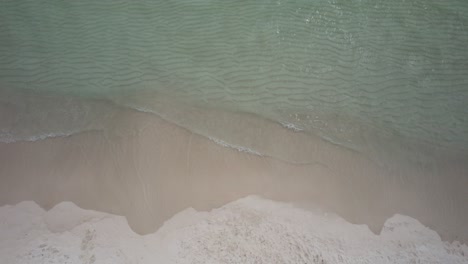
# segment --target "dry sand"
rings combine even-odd
[[[293,164],[271,157],[264,157],[221,146],[206,138],[150,114],[127,110],[122,110],[111,122],[111,128],[105,131],[87,132],[65,137],[53,138],[32,142],[0,143],[0,205],[13,204],[26,200],[32,200],[47,209],[63,201],[71,201],[81,207],[126,216],[131,228],[139,234],[155,232],[164,222],[175,214],[189,207],[199,210],[208,210],[252,194],[309,207],[317,206],[336,213],[351,223],[366,224],[377,234],[387,219],[397,213],[413,217],[437,232],[446,240],[468,241],[468,180],[464,166],[449,164],[430,175],[423,175],[419,172],[384,171],[373,162],[360,154],[309,136],[303,147],[310,154],[311,162],[304,164]],[[276,124],[271,124],[262,144],[274,146],[278,141],[299,148],[303,138],[301,133],[293,132]]]
[[[354,225],[334,215],[315,210],[307,211],[299,209],[287,204],[261,199],[257,197],[246,197],[209,212],[198,212],[190,208],[179,213],[166,222],[156,233],[141,236],[131,231],[124,217],[80,209],[70,202],[62,202],[47,212],[39,207],[33,202],[23,202],[13,206],[0,207],[0,252],[2,263],[61,263],[79,263],[83,264],[102,263],[165,263],[254,263],[258,264],[291,263],[313,263],[317,264],[334,263],[370,263],[374,264],[387,263],[468,263],[468,247],[459,243],[442,242],[437,233],[423,226],[416,220],[406,216],[396,215],[386,221],[380,235],[375,235],[364,225]]]

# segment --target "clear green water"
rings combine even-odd
[[[137,1],[104,0],[100,1],[0,0],[0,108],[3,112],[0,133],[3,141],[35,139],[99,128],[99,123],[111,110],[90,99],[112,100],[122,105],[154,112],[162,111],[158,103],[167,97],[183,105],[189,104],[256,114],[281,123],[285,126],[318,134],[326,139],[358,149],[371,149],[389,137],[464,149],[468,147],[468,2],[461,0],[439,1],[322,1],[249,0],[237,1],[195,0]],[[196,123],[177,119],[182,116],[168,112],[162,114],[182,123],[197,127]],[[50,99],[49,95],[60,96],[58,101]],[[210,134],[209,128],[201,127],[205,134]]]

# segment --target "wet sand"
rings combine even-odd
[[[303,146],[310,155],[310,162],[295,164],[277,158],[260,156],[221,146],[206,138],[150,114],[129,110],[123,110],[114,116],[109,129],[102,131],[86,132],[66,137],[53,138],[32,142],[0,143],[0,205],[13,204],[26,200],[32,200],[47,209],[63,201],[71,201],[81,207],[126,216],[132,229],[141,234],[155,232],[167,219],[190,206],[198,210],[207,210],[252,194],[275,200],[292,202],[304,207],[319,207],[336,213],[352,223],[367,224],[373,231],[378,233],[386,219],[397,213],[411,216],[437,232],[446,240],[468,241],[468,180],[466,166],[459,161],[445,162],[435,170],[419,171],[383,170],[372,161],[358,153],[310,136]],[[262,134],[262,145],[280,146],[293,146],[283,154],[300,147],[304,135],[271,123],[267,133]]]

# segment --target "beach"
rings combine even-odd
[[[396,213],[412,216],[437,232],[446,240],[466,241],[468,212],[465,207],[468,191],[465,187],[467,183],[464,164],[455,162],[446,165],[448,169],[427,174],[425,170],[395,171],[381,168],[373,161],[354,151],[334,145],[317,137],[313,138],[265,120],[256,122],[258,130],[263,128],[271,134],[259,132],[267,146],[274,146],[273,142],[281,142],[300,150],[303,137],[307,137],[307,144],[302,144],[302,151],[309,152],[308,163],[294,163],[231,147],[222,145],[171,123],[157,116],[132,110],[121,110],[109,128],[103,131],[92,131],[64,137],[57,137],[31,142],[0,143],[0,156],[2,180],[0,198],[2,204],[14,204],[26,200],[33,200],[46,209],[51,208],[62,201],[70,201],[83,208],[106,212],[127,217],[130,227],[139,234],[154,232],[171,216],[189,207],[199,210],[209,210],[249,195],[259,195],[266,198],[289,202],[305,207],[318,206],[335,213],[353,223],[366,224],[377,234],[386,220]]]
[[[458,242],[449,243],[441,241],[437,233],[429,229],[413,218],[400,215],[394,215],[386,221],[380,234],[375,236],[365,225],[352,224],[337,216],[318,210],[305,211],[289,204],[272,201],[253,196],[249,196],[208,212],[201,212],[189,208],[175,215],[156,232],[143,236],[133,233],[124,217],[94,211],[84,210],[69,202],[62,202],[47,212],[33,202],[22,202],[14,206],[0,206],[0,234],[10,240],[0,242],[0,253],[5,263],[314,263],[318,264],[329,263],[467,263],[468,247]]]
[[[2,0],[0,6],[0,263],[439,263],[467,263],[468,224],[468,48],[468,2],[461,0],[434,1],[249,0],[237,1],[199,0],[134,0],[68,1]]]

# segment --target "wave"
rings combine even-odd
[[[234,149],[238,151],[247,153],[260,156],[264,156],[262,154],[254,150],[249,148],[228,143],[225,141],[212,137],[208,137],[210,140],[224,147],[226,147]]]
[[[72,96],[44,96],[13,93],[3,97],[11,100],[0,100],[0,106],[8,110],[4,116],[13,116],[14,122],[0,122],[0,142],[7,143],[42,140],[55,137],[65,137],[89,131],[98,131],[106,133],[126,133],[130,131],[137,131],[141,128],[130,127],[122,131],[113,131],[119,122],[124,122],[121,117],[125,111],[136,111],[156,116],[196,134],[204,137],[221,146],[256,155],[274,158],[292,164],[313,164],[316,148],[315,141],[319,139],[334,146],[358,153],[367,157],[384,166],[389,164],[418,163],[428,164],[434,161],[436,146],[405,138],[392,131],[383,131],[382,129],[345,116],[333,114],[293,114],[293,120],[309,119],[317,125],[311,128],[303,128],[293,123],[281,121],[281,115],[260,114],[203,106],[151,92],[148,93],[137,93],[116,95],[103,99],[97,99]],[[31,107],[25,108],[20,106],[25,100]],[[286,116],[292,115],[286,112]]]
[[[279,121],[279,122],[283,127],[291,130],[296,132],[303,131],[304,131],[304,129],[292,123],[287,122],[283,122]]]
[[[31,142],[48,139],[51,138],[64,137],[68,137],[77,134],[85,132],[94,131],[92,130],[77,130],[79,131],[59,132],[49,133],[34,135],[24,136],[14,135],[10,133],[2,131],[0,131],[0,142],[3,143],[12,143],[25,141],[26,142]]]

